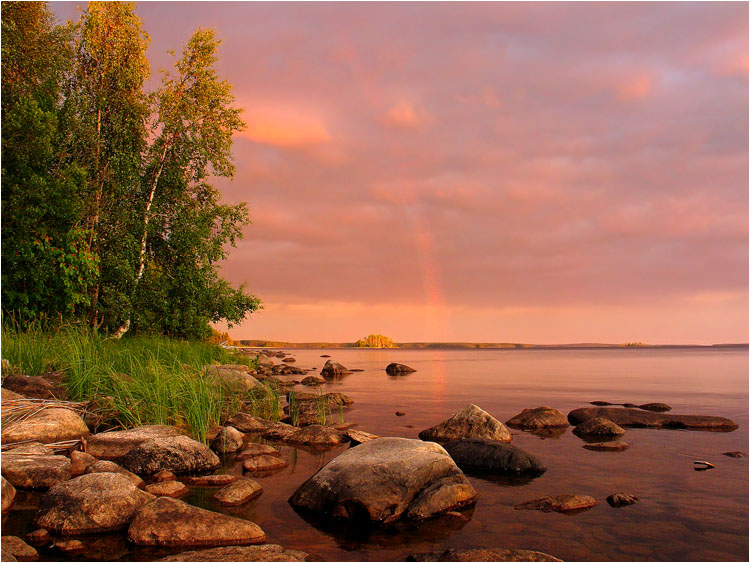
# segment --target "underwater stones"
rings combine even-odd
[[[176,474],[204,473],[217,469],[222,464],[216,454],[203,444],[185,436],[172,436],[174,437],[153,438],[142,443],[128,452],[121,460],[121,465],[126,469],[140,475],[150,475],[163,470],[168,470]]]
[[[563,494],[555,496],[547,496],[522,503],[513,507],[517,510],[538,510],[544,512],[576,512],[585,510],[597,505],[599,503],[594,498],[586,495]]]
[[[595,451],[618,452],[623,451],[629,448],[629,444],[623,441],[607,441],[603,442],[600,442],[585,444],[582,446],[586,449],[590,450]]]
[[[182,431],[173,426],[161,425],[144,425],[133,429],[118,431],[103,432],[92,435],[87,439],[86,452],[99,459],[110,460],[116,460],[124,456],[131,450],[147,440],[159,437],[166,437],[183,435]]]
[[[546,468],[539,459],[515,446],[505,443],[491,440],[469,439],[463,439],[445,443],[444,448],[463,471],[468,471],[484,473],[539,474],[546,472]]]
[[[502,442],[510,442],[512,438],[506,427],[498,420],[474,404],[469,404],[448,419],[433,427],[419,432],[419,438],[423,440],[446,442],[454,440],[472,438],[494,440]]]

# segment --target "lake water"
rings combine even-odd
[[[632,446],[624,452],[598,452],[586,450],[570,428],[559,437],[546,439],[515,430],[513,444],[540,458],[549,470],[533,480],[486,479],[469,476],[479,496],[466,524],[445,518],[387,528],[366,528],[313,520],[294,511],[286,501],[296,488],[346,447],[319,454],[285,446],[281,450],[291,467],[259,480],[265,492],[246,506],[229,510],[216,507],[211,498],[216,489],[195,488],[182,500],[255,521],[267,532],[269,542],[308,552],[314,560],[403,560],[408,554],[429,551],[493,547],[540,550],[565,560],[594,561],[732,561],[748,561],[748,461],[720,455],[727,451],[748,452],[748,350],[700,349],[528,350],[303,350],[291,350],[301,368],[322,367],[324,353],[348,367],[365,369],[321,387],[323,392],[341,391],[356,401],[342,415],[360,429],[383,436],[417,437],[418,431],[437,424],[471,402],[504,422],[525,408],[547,405],[567,413],[596,399],[618,403],[668,402],[673,413],[728,416],[739,424],[739,429],[728,433],[676,430],[629,429],[622,439]],[[601,502],[593,509],[574,515],[513,510],[516,504],[543,496],[564,493],[591,495]],[[130,549],[121,534],[101,538],[98,558],[147,560],[163,552]],[[636,505],[613,509],[605,501],[607,495],[625,491],[641,498]],[[407,376],[391,377],[383,369],[393,361],[413,366],[417,371]],[[4,524],[3,535],[26,529],[23,511]],[[710,471],[694,471],[694,460],[706,460],[717,466]],[[241,466],[228,461],[225,471],[241,475]],[[32,517],[34,500],[30,495],[26,521]],[[407,413],[397,418],[396,410]]]

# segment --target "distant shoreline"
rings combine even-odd
[[[685,349],[689,348],[706,349],[748,349],[748,343],[735,343],[704,345],[680,344],[657,345],[639,344],[576,343],[572,344],[553,344],[549,345],[516,343],[481,343],[459,342],[419,342],[397,343],[391,348],[358,348],[352,343],[308,342],[302,343],[294,342],[271,341],[255,339],[253,340],[233,340],[236,346],[252,348],[323,349],[479,349],[502,350],[565,350],[569,349],[578,350],[607,349]]]

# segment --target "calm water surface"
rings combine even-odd
[[[467,404],[474,403],[504,422],[525,408],[547,405],[566,413],[593,400],[636,403],[667,402],[675,413],[720,415],[735,420],[741,428],[729,433],[671,430],[629,429],[623,439],[632,446],[624,452],[592,452],[581,447],[585,443],[568,430],[558,438],[543,438],[515,430],[513,444],[539,457],[549,468],[543,476],[530,480],[485,479],[469,476],[480,497],[474,508],[464,512],[471,519],[464,525],[444,517],[416,525],[372,529],[313,520],[294,511],[286,500],[303,481],[346,448],[338,448],[321,454],[284,446],[281,450],[291,467],[258,481],[265,487],[263,495],[244,507],[229,510],[216,506],[210,498],[217,489],[197,488],[182,500],[255,521],[267,532],[269,542],[305,551],[318,560],[401,560],[410,553],[456,548],[502,547],[544,551],[565,560],[596,561],[695,561],[748,561],[748,458],[735,459],[720,455],[727,451],[748,451],[748,350],[655,350],[293,350],[299,367],[323,367],[325,352],[348,367],[365,369],[322,387],[323,392],[342,391],[356,401],[344,414],[345,419],[377,435],[416,438],[420,430],[437,424]],[[542,496],[566,493],[585,494],[599,499],[600,505],[574,516],[512,509],[515,504]],[[152,559],[161,553],[131,549],[120,535],[100,539],[100,552],[89,556],[104,559]],[[604,501],[609,493],[630,492],[642,500],[636,505],[614,509]],[[16,533],[33,514],[34,497],[29,496],[30,510],[18,512],[4,527],[3,534]],[[418,372],[403,377],[388,377],[383,368],[393,361],[412,365]],[[694,472],[693,461],[701,459],[717,465],[710,471]],[[228,460],[225,471],[241,475],[241,466]]]

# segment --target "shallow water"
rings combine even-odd
[[[294,511],[286,500],[300,484],[346,447],[319,453],[283,446],[280,450],[291,466],[270,476],[257,478],[264,488],[262,496],[247,505],[232,509],[220,508],[211,500],[216,488],[193,488],[183,501],[252,520],[264,528],[270,542],[309,552],[312,560],[401,560],[410,553],[439,550],[496,547],[540,550],[565,560],[598,561],[656,560],[663,561],[748,560],[748,458],[733,459],[720,454],[727,451],[748,452],[748,350],[694,349],[620,349],[616,350],[293,350],[297,366],[322,368],[325,353],[350,368],[365,369],[322,387],[323,392],[342,391],[356,402],[342,413],[345,420],[357,423],[358,428],[383,436],[417,437],[419,430],[435,425],[469,403],[474,403],[504,422],[525,408],[547,405],[566,413],[593,400],[636,403],[665,402],[673,406],[673,413],[718,415],[734,419],[741,428],[728,433],[675,430],[629,429],[623,438],[632,447],[624,452],[590,452],[569,429],[559,437],[546,439],[515,430],[513,444],[539,457],[549,468],[543,476],[529,480],[470,478],[480,497],[475,507],[464,512],[470,519],[466,524],[447,518],[389,528],[365,528],[318,521]],[[601,502],[589,511],[573,515],[513,510],[514,505],[540,496],[565,493],[587,494]],[[97,559],[150,560],[162,552],[130,549],[121,534],[101,538]],[[29,510],[13,512],[3,527],[3,535],[28,532],[36,495],[28,495]],[[613,509],[604,500],[609,494],[622,491],[634,494],[642,500],[633,506]],[[383,368],[392,361],[408,364],[418,370],[408,376],[388,377]],[[693,469],[694,459],[715,463],[716,469],[698,472]],[[229,461],[223,471],[241,474],[241,466]],[[41,554],[43,559],[60,557],[55,552]]]

